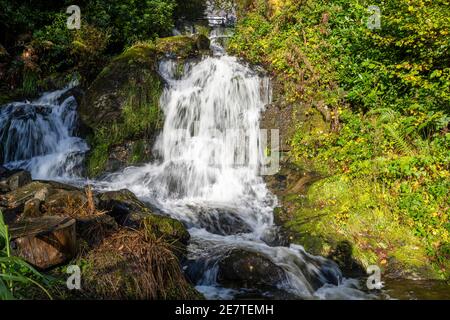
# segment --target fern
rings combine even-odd
[[[374,109],[368,112],[367,115],[371,116],[372,115],[379,115],[377,120],[377,124],[382,125],[380,124],[391,123],[397,121],[400,115],[399,112],[396,111],[390,108],[377,108],[379,109]]]
[[[397,126],[394,125],[396,124],[384,124],[383,128],[384,128],[387,135],[393,140],[395,149],[399,152],[408,155],[412,154],[412,149],[406,140],[406,139],[401,130],[399,130]]]

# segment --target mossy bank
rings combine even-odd
[[[236,32],[229,45],[229,51],[255,64],[263,65],[272,77],[274,100],[264,113],[262,127],[280,130],[284,163],[278,175],[266,178],[272,190],[280,196],[281,207],[276,210],[276,221],[284,227],[291,241],[304,245],[309,252],[334,258],[344,270],[365,272],[365,267],[374,264],[382,268],[384,276],[419,279],[449,279],[450,261],[450,183],[449,151],[450,147],[448,68],[444,67],[450,56],[439,48],[449,48],[444,12],[449,9],[441,1],[428,5],[418,1],[383,3],[382,7],[384,28],[370,31],[366,25],[369,2],[361,0],[343,1],[259,1],[238,1],[240,17]],[[433,25],[424,24],[423,16],[434,16]],[[431,35],[426,39],[422,38],[423,31]]]

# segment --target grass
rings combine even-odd
[[[171,244],[164,239],[156,237],[152,232],[148,232],[146,228],[139,230],[133,230],[123,227],[120,231],[107,238],[96,248],[83,257],[85,267],[83,272],[86,294],[97,299],[181,299],[196,298],[196,294],[185,278]]]

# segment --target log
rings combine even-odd
[[[11,238],[11,246],[14,255],[22,258],[34,266],[43,270],[60,265],[70,260],[75,256],[76,250],[76,228],[75,219],[56,217],[44,217],[36,219],[30,219],[9,225]]]

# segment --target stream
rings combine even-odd
[[[93,184],[98,191],[129,189],[158,213],[178,219],[186,225],[191,236],[187,258],[183,263],[185,273],[207,299],[257,298],[306,299],[371,299],[377,297],[362,289],[358,279],[345,279],[335,263],[325,258],[308,254],[301,245],[280,246],[276,227],[273,220],[273,212],[278,200],[267,188],[260,173],[265,161],[264,138],[260,131],[260,117],[271,97],[270,80],[234,57],[228,56],[219,42],[226,37],[220,27],[215,27],[211,34],[213,55],[185,63],[181,77],[176,61],[169,59],[159,62],[159,72],[167,84],[161,97],[160,104],[165,116],[164,126],[154,146],[154,150],[158,160],[139,167],[129,167],[119,172],[109,174],[97,181],[88,181],[82,178],[84,154],[88,151],[88,145],[83,139],[76,137],[77,107],[75,99],[67,94],[70,87],[45,94],[35,101],[15,102],[0,108],[0,140],[5,166],[11,169],[19,168],[29,170],[34,179],[57,180],[75,184]],[[239,287],[239,283],[223,282],[223,273],[229,273],[234,261],[224,263],[233,255],[245,261],[248,257],[264,266],[254,266],[256,272],[265,277],[264,281],[250,281]]]

